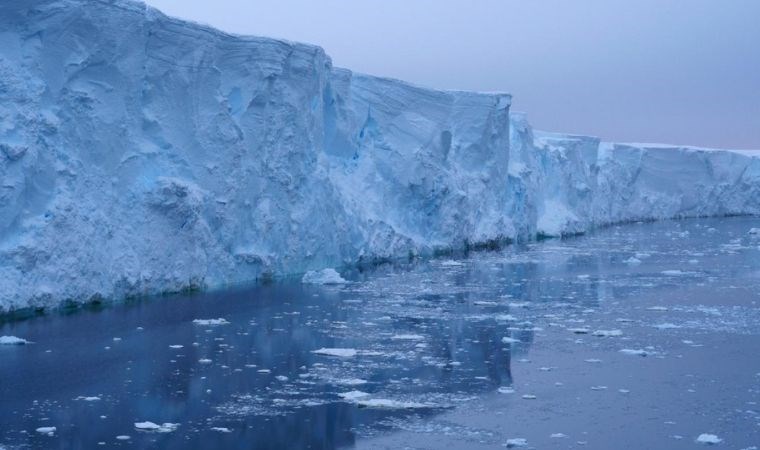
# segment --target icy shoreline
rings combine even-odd
[[[611,144],[592,137],[534,132],[523,115],[510,113],[510,95],[437,91],[333,67],[328,56],[318,47],[263,38],[232,36],[203,26],[172,19],[145,5],[129,1],[14,0],[0,4],[0,76],[0,277],[0,312],[219,287],[324,269],[434,254],[466,248],[488,248],[507,242],[573,234],[614,223],[682,217],[760,214],[760,160],[752,152],[709,150],[651,144]]]

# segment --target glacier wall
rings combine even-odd
[[[142,4],[125,0],[6,0],[0,3],[0,313],[18,309],[220,286],[315,269],[433,253],[441,250],[582,232],[596,226],[623,221],[691,216],[760,213],[760,160],[751,154],[661,146],[601,143],[597,138],[534,132],[523,115],[510,114],[510,95],[432,90],[336,68],[321,48],[263,38],[232,36],[210,28],[173,19]]]

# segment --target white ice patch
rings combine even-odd
[[[361,391],[355,390],[347,392],[338,394],[341,398],[349,402],[355,402],[360,399],[368,397],[371,394]]]
[[[211,430],[223,433],[231,433],[232,431],[231,429],[224,427],[211,427]]]
[[[304,274],[301,281],[305,284],[330,285],[345,284],[348,282],[334,269],[329,268],[317,271],[310,271]]]
[[[392,341],[393,340],[424,340],[424,336],[416,334],[400,334],[391,336]]]
[[[373,409],[410,409],[431,408],[435,405],[409,401],[401,401],[389,399],[377,398],[375,399],[360,399],[355,402],[358,406]]]
[[[89,402],[100,401],[101,399],[100,397],[96,396],[79,396],[74,399],[76,401],[84,401]]]
[[[506,441],[506,447],[509,448],[527,447],[528,443],[526,439],[522,438],[511,438]]]
[[[621,349],[619,352],[627,355],[640,356],[644,357],[649,355],[649,352],[645,350],[641,349]]]
[[[500,340],[505,344],[511,344],[520,343],[523,342],[518,339],[513,338],[509,337],[504,337]]]
[[[31,342],[21,338],[14,336],[0,336],[0,345],[22,345],[31,344]]]
[[[149,421],[143,422],[134,422],[134,428],[140,431],[149,432],[166,433],[175,431],[179,426],[181,424],[175,423],[164,423],[160,425]]]
[[[714,445],[718,444],[722,442],[722,439],[717,436],[718,435],[710,434],[701,434],[696,438],[696,442],[702,444],[710,445]]]
[[[615,337],[622,336],[622,331],[618,329],[613,329],[615,330],[597,330],[593,332],[593,336],[602,337]]]
[[[46,434],[51,435],[56,432],[57,428],[55,427],[40,427],[35,430],[35,431],[42,434]]]
[[[348,358],[355,357],[358,353],[356,349],[350,348],[320,348],[312,351],[312,353],[320,355]]]
[[[193,324],[201,326],[215,326],[226,325],[231,324],[226,319],[222,318],[215,319],[197,319],[193,320]]]

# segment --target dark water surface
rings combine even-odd
[[[576,238],[543,242],[453,261],[440,259],[404,267],[382,267],[354,278],[345,286],[270,285],[241,290],[157,299],[65,316],[55,315],[0,325],[0,333],[34,341],[32,345],[0,345],[0,448],[25,448],[332,448],[350,446],[373,448],[500,448],[520,437],[532,448],[699,448],[699,434],[716,434],[723,448],[745,449],[760,445],[760,238],[747,232],[760,224],[756,217],[675,221],[614,227]],[[173,423],[154,431],[136,429],[136,422]],[[193,321],[219,318],[230,323],[214,326]],[[39,427],[57,427],[54,433],[37,432]]]

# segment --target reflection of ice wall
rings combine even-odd
[[[759,160],[739,153],[601,144],[594,138],[534,133],[523,117],[513,114],[510,126],[509,95],[435,91],[333,68],[321,48],[262,38],[240,37],[165,17],[159,12],[128,0],[6,0],[0,8],[0,310],[109,297],[117,298],[204,286],[213,286],[367,260],[401,257],[464,245],[585,231],[594,225],[617,221],[678,216],[758,212],[760,176]]]

